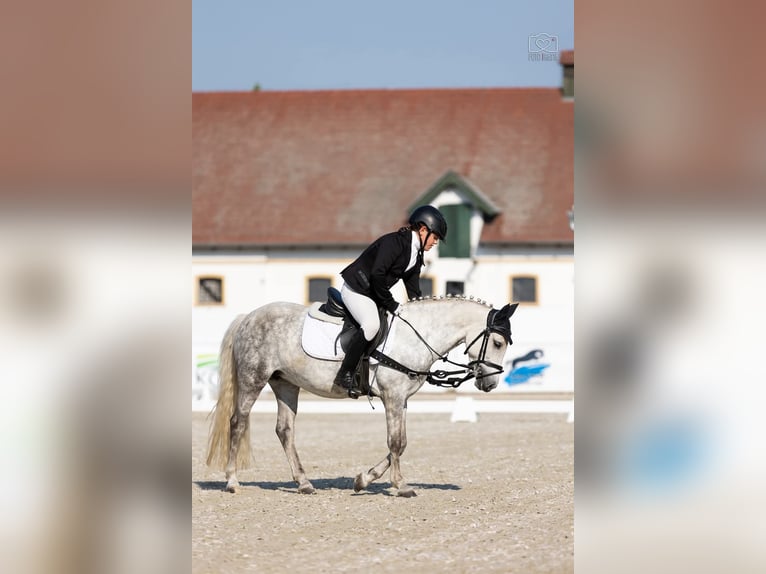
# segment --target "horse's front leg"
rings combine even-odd
[[[356,476],[354,483],[354,490],[358,492],[365,489],[371,482],[381,477],[391,467],[391,481],[393,486],[398,489],[398,496],[410,497],[416,495],[415,491],[404,482],[401,475],[399,463],[399,458],[404,451],[406,444],[405,410],[404,405],[406,399],[384,397],[383,399],[386,415],[389,454],[381,461],[365,473],[361,473]]]
[[[365,473],[360,473],[355,477],[354,486],[355,493],[367,488],[368,485],[373,481],[381,477],[389,468],[391,456],[389,454],[380,462]]]
[[[391,483],[398,491],[398,496],[407,497],[411,497],[416,496],[416,491],[405,482],[402,476],[400,468],[400,458],[407,446],[406,429],[406,409],[403,402],[395,408],[386,411],[388,432],[388,444],[390,452],[390,469]]]

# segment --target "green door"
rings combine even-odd
[[[439,257],[466,258],[470,257],[470,223],[472,212],[471,206],[464,204],[456,204],[439,207],[446,220],[448,227],[447,238],[446,242],[439,242]]]

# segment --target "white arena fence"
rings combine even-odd
[[[574,422],[574,400],[506,399],[502,400],[484,399],[475,399],[469,396],[459,396],[452,399],[447,398],[438,400],[420,399],[409,400],[408,413],[439,414],[450,414],[452,422],[476,422],[478,413],[532,413],[559,414],[566,415],[569,422]],[[299,413],[330,414],[381,414],[385,412],[382,403],[377,399],[372,399],[372,405],[364,396],[357,400],[309,399],[304,397],[299,403]],[[262,395],[252,408],[253,413],[277,413],[277,405],[272,396]],[[209,413],[215,405],[215,399],[192,399],[192,412]]]

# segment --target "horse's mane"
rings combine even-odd
[[[448,300],[449,301],[461,301],[479,304],[487,307],[491,309],[493,305],[485,300],[480,299],[473,296],[459,295],[455,295],[447,294],[449,295],[433,296],[428,296],[411,299],[404,304],[409,305],[415,303],[419,303]]]

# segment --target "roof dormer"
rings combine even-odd
[[[418,198],[408,209],[408,214],[412,213],[418,206],[429,204],[439,208],[447,221],[448,228],[447,241],[439,242],[438,253],[440,258],[473,258],[478,247],[484,223],[493,220],[500,212],[499,208],[470,181],[456,172],[450,170],[443,175]]]

